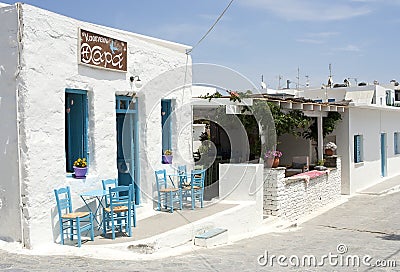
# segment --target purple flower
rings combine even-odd
[[[278,157],[278,158],[282,156],[282,152],[277,150],[269,150],[265,153],[264,157],[265,159]]]

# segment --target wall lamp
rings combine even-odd
[[[134,83],[136,88],[141,88],[142,86],[142,82],[139,77],[140,76],[131,76],[130,79],[131,84],[133,84]]]

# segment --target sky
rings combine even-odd
[[[308,78],[311,86],[319,87],[327,83],[330,63],[332,68],[333,81],[340,84],[346,78],[350,78],[350,82],[372,82],[377,79],[383,85],[393,79],[400,80],[399,66],[400,62],[400,0],[235,0],[213,30],[192,52],[193,63],[210,63],[226,66],[239,72],[259,86],[263,74],[266,85],[270,88],[284,87],[287,80],[293,81],[289,87],[304,86]],[[24,0],[25,3],[81,20],[194,46],[207,31],[231,0],[204,0],[200,1],[174,0],[119,1],[87,0]],[[12,4],[16,1],[0,0],[5,3]]]

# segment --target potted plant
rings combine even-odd
[[[73,166],[75,178],[85,178],[87,171],[87,163],[86,158],[79,158],[74,162]]]
[[[332,142],[328,142],[325,146],[325,153],[327,156],[331,156],[335,153],[334,152],[337,148],[336,144]]]
[[[268,167],[276,168],[279,164],[279,158],[283,155],[281,151],[275,150],[269,150],[265,153],[264,157],[266,164],[267,168]]]
[[[163,164],[172,164],[172,158],[173,160],[172,151],[168,149],[164,151],[164,155],[162,156],[162,160]]]

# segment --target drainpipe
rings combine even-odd
[[[17,135],[18,157],[18,170],[19,180],[20,202],[20,209],[21,235],[23,247],[31,249],[29,230],[27,220],[28,215],[26,208],[26,200],[27,202],[23,181],[26,173],[22,171],[24,163],[23,162],[22,149],[23,149],[22,145],[21,136],[23,128],[22,121],[23,117],[22,106],[21,106],[23,99],[21,96],[21,89],[24,85],[23,80],[21,77],[21,73],[23,65],[23,9],[22,3],[19,2],[14,5],[16,5],[18,25],[17,34],[17,60],[16,83],[17,88],[16,93],[17,125]]]

